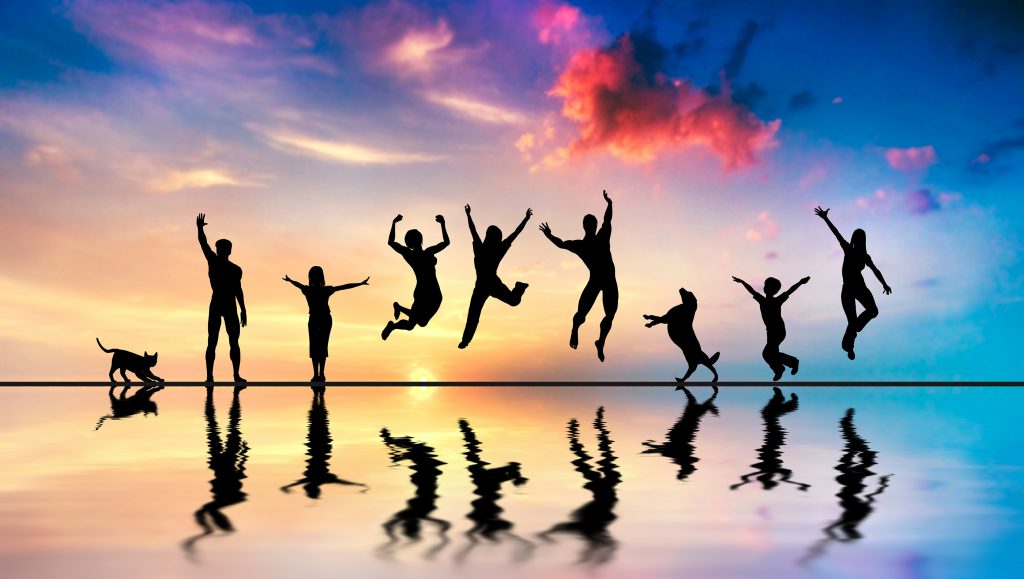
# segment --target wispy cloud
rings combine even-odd
[[[327,139],[286,130],[267,129],[256,126],[249,126],[273,147],[288,153],[340,163],[362,165],[393,165],[434,162],[445,158],[440,155],[417,152],[387,150],[356,143]]]
[[[448,94],[433,92],[428,92],[423,95],[428,101],[447,108],[461,116],[492,124],[518,124],[525,121],[525,116],[520,112],[468,97],[455,94]]]

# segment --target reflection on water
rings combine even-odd
[[[941,389],[797,389],[800,395],[775,389],[765,403],[765,389],[724,389],[704,396],[661,388],[552,389],[437,389],[427,398],[399,389],[341,388],[332,390],[330,415],[325,389],[260,389],[118,388],[110,389],[0,389],[0,574],[7,577],[131,576],[145,566],[168,576],[226,577],[332,576],[437,578],[460,572],[469,577],[675,577],[792,576],[808,572],[826,576],[950,576],[1011,576],[1024,562],[1016,546],[1024,539],[1024,480],[1017,411],[1024,402],[1024,389],[945,390]],[[732,492],[745,485],[770,489],[792,485],[802,492]],[[656,431],[666,432],[660,441],[646,440]],[[140,414],[147,420],[113,420]]]
[[[761,483],[764,490],[771,490],[781,482],[795,485],[798,490],[805,491],[812,485],[791,480],[793,472],[782,465],[782,449],[786,441],[786,431],[781,425],[779,418],[798,409],[799,404],[797,394],[791,393],[788,402],[779,388],[775,386],[773,395],[761,412],[764,422],[764,444],[757,450],[759,461],[751,464],[756,470],[740,477],[742,482],[731,485],[730,489],[735,490],[751,482],[753,476]]]
[[[193,553],[198,541],[213,534],[218,530],[224,533],[233,533],[235,529],[229,518],[221,511],[225,508],[245,502],[247,494],[242,491],[249,446],[242,438],[240,428],[241,414],[240,393],[244,386],[233,389],[232,401],[229,413],[226,439],[222,441],[217,422],[214,401],[214,386],[206,387],[206,398],[204,408],[209,459],[208,464],[214,476],[210,481],[212,499],[195,511],[194,517],[202,532],[185,540],[183,545],[187,552]]]
[[[599,565],[610,561],[618,544],[607,529],[616,518],[613,510],[618,501],[616,489],[621,479],[611,445],[613,441],[606,426],[603,407],[599,407],[593,425],[597,432],[598,448],[601,456],[596,468],[591,464],[592,458],[586,451],[579,439],[579,422],[575,419],[569,420],[568,433],[570,449],[577,458],[572,463],[585,480],[583,487],[591,493],[592,499],[572,512],[569,521],[557,524],[539,535],[547,540],[555,533],[577,534],[586,544],[579,558],[580,563]]]

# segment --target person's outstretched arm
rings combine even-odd
[[[506,247],[510,247],[514,241],[523,230],[526,224],[532,216],[532,209],[528,208],[524,217],[524,218],[514,231],[505,239],[503,243]]]
[[[643,315],[644,320],[645,319],[649,321],[645,325],[645,327],[650,328],[656,325],[660,324],[667,323],[665,319],[668,315],[667,313],[661,316],[649,315]]]
[[[607,203],[606,209],[603,220],[602,231],[606,233],[610,233],[611,229],[612,214],[613,212],[612,205],[612,201],[606,191],[603,191],[603,196]]]
[[[393,219],[389,235],[388,244],[393,250],[403,255],[407,251],[406,247],[396,242],[396,224],[403,219],[403,215],[399,214]]]
[[[369,285],[369,277],[360,282],[345,284],[337,286],[329,286],[329,290],[333,293],[334,292],[347,290],[366,285]]]
[[[241,284],[241,280],[239,279],[236,298],[240,308],[240,322],[242,327],[247,327],[247,313],[244,298],[244,296]]]
[[[752,288],[748,283],[741,279],[733,275],[733,281],[739,283],[753,296],[755,300],[760,301],[763,299],[763,296]]]
[[[466,204],[465,209],[468,221],[469,228],[471,233],[474,245],[481,245],[481,240],[476,229],[475,224],[471,215],[471,208],[469,204]]]
[[[450,242],[449,236],[447,231],[444,217],[442,215],[437,215],[435,219],[440,225],[443,238],[441,242],[427,249],[427,252],[431,254],[436,254],[449,246]]]
[[[887,295],[891,294],[892,290],[890,286],[886,283],[882,274],[877,268],[870,257],[871,256],[867,256],[866,263],[871,270],[883,286],[883,292]]]
[[[568,249],[565,242],[561,239],[553,234],[547,222],[540,224],[539,228],[547,238],[550,241],[556,246],[563,249]]]
[[[205,214],[201,213],[196,217],[196,222],[198,233],[198,239],[202,250],[205,256],[208,260],[214,258],[216,254],[212,250],[208,242],[204,229],[207,224],[205,221]]]
[[[781,296],[787,298],[801,286],[809,282],[810,278],[809,276],[803,278],[796,283],[783,293]]]
[[[285,275],[282,279],[285,281],[290,283],[297,288],[301,290],[303,290],[306,286],[303,284],[292,279],[287,275]]]
[[[819,206],[814,209],[815,214],[823,219],[837,239],[844,250],[845,250],[849,247],[849,243],[844,239],[838,230],[831,221],[828,216],[829,209],[823,209]]]

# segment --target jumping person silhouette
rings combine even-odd
[[[425,327],[438,310],[443,299],[436,275],[436,254],[446,248],[450,243],[443,215],[438,215],[434,218],[440,225],[443,239],[440,243],[425,249],[422,247],[423,236],[417,229],[411,229],[406,233],[404,246],[396,242],[396,224],[404,218],[399,214],[393,220],[389,236],[388,245],[403,257],[412,268],[416,277],[416,285],[413,295],[413,305],[407,309],[397,302],[393,304],[395,321],[389,321],[381,334],[382,340],[387,340],[392,331],[396,329],[409,331],[418,326]],[[403,312],[408,319],[398,320]]]
[[[232,247],[230,240],[222,239],[215,242],[216,253],[210,248],[204,229],[206,225],[205,214],[200,213],[196,220],[199,243],[208,263],[208,273],[212,291],[208,317],[208,344],[205,357],[207,374],[206,382],[213,383],[213,370],[222,317],[229,341],[234,383],[247,382],[239,374],[240,359],[239,336],[241,327],[247,326],[247,316],[241,284],[242,268],[228,260]],[[236,299],[240,310],[240,320],[236,305]]]
[[[319,266],[312,266],[308,274],[309,285],[304,285],[293,280],[287,275],[282,279],[297,287],[305,296],[309,309],[308,331],[309,339],[309,351],[314,373],[311,382],[324,382],[325,361],[328,356],[328,344],[332,327],[332,318],[328,302],[331,296],[336,292],[350,289],[368,284],[369,276],[361,282],[346,284],[338,286],[326,286],[323,269]]]
[[[865,283],[862,273],[865,266],[870,268],[882,285],[884,294],[889,295],[892,291],[866,251],[866,233],[861,229],[855,229],[848,243],[843,237],[828,217],[829,209],[823,209],[819,206],[814,209],[815,214],[823,219],[837,239],[844,253],[842,269],[843,286],[841,292],[841,303],[848,322],[841,346],[851,360],[855,359],[854,344],[858,333],[863,330],[869,321],[877,316],[879,312],[872,294]],[[857,301],[865,310],[858,316],[856,310]]]
[[[601,293],[605,315],[600,324],[600,337],[595,343],[599,360],[604,361],[604,345],[618,307],[618,288],[615,276],[615,270],[610,250],[612,201],[605,190],[603,196],[607,204],[600,230],[597,219],[593,214],[586,215],[583,220],[584,237],[579,240],[564,241],[553,234],[548,224],[543,222],[539,228],[554,245],[577,255],[584,263],[591,274],[580,296],[577,311],[573,318],[573,324],[569,344],[571,348],[576,349],[578,344],[578,331],[595,302],[598,294]]]
[[[780,352],[780,346],[786,335],[785,324],[781,314],[781,306],[795,290],[809,281],[811,277],[805,277],[784,292],[776,296],[781,287],[781,282],[773,277],[766,278],[764,285],[764,296],[757,292],[746,282],[739,278],[734,276],[733,281],[741,284],[759,304],[762,318],[766,328],[767,336],[767,343],[762,353],[763,358],[774,372],[773,381],[778,381],[784,373],[786,367],[790,368],[793,375],[798,372],[799,360],[791,355]]]
[[[516,238],[522,231],[532,215],[532,209],[527,209],[524,219],[519,225],[507,238],[503,239],[501,230],[496,226],[492,225],[488,227],[483,241],[479,236],[471,214],[471,207],[467,203],[465,210],[473,240],[474,262],[477,278],[470,302],[466,324],[462,339],[458,347],[462,350],[469,345],[476,331],[484,304],[489,297],[494,297],[511,306],[517,306],[529,284],[516,281],[513,289],[509,289],[498,276],[497,271],[499,265]]]
[[[692,374],[699,365],[705,365],[714,375],[712,382],[718,382],[718,375],[714,365],[719,357],[719,351],[709,357],[702,349],[693,329],[693,323],[698,304],[695,295],[684,288],[680,288],[679,292],[682,299],[682,304],[675,306],[662,316],[644,315],[643,317],[649,321],[645,326],[649,328],[659,324],[667,324],[670,339],[681,349],[688,364],[688,369],[682,378],[676,378],[677,382],[685,382]]]

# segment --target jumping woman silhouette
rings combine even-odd
[[[487,228],[484,240],[480,239],[471,215],[471,207],[467,204],[465,209],[473,240],[474,262],[477,278],[471,298],[464,334],[458,347],[463,350],[471,342],[478,325],[483,306],[489,297],[494,297],[511,306],[517,306],[529,284],[516,282],[513,289],[509,289],[497,275],[498,266],[516,238],[521,233],[532,214],[532,209],[527,209],[525,217],[519,225],[508,237],[503,240],[501,230],[496,226],[492,225]]]
[[[780,352],[780,346],[786,335],[785,323],[781,315],[781,306],[795,290],[809,281],[810,277],[803,278],[786,291],[776,296],[781,287],[781,282],[773,277],[767,278],[764,283],[764,295],[757,292],[746,282],[739,278],[734,276],[733,281],[741,284],[759,304],[762,318],[766,328],[767,342],[762,354],[764,359],[774,372],[773,381],[778,381],[787,367],[791,368],[791,372],[794,376],[798,372],[799,360],[793,356]]]
[[[309,286],[293,281],[287,274],[283,279],[298,288],[304,295],[309,307],[308,333],[309,337],[309,351],[314,373],[311,382],[325,382],[324,369],[325,363],[328,356],[328,345],[332,324],[332,319],[328,302],[330,297],[336,292],[350,289],[368,284],[369,277],[358,283],[353,283],[337,286],[326,286],[323,269],[319,266],[312,266],[308,274]]]
[[[600,324],[600,337],[595,343],[599,360],[604,361],[604,345],[618,307],[618,288],[610,248],[612,209],[612,202],[606,191],[602,193],[607,204],[602,225],[599,230],[597,218],[590,213],[583,218],[584,239],[564,241],[553,234],[547,223],[542,223],[539,228],[551,242],[558,247],[574,253],[585,263],[591,275],[580,296],[577,311],[573,318],[573,323],[569,345],[576,350],[578,343],[578,331],[595,302],[598,294],[601,293],[605,315]]]
[[[866,285],[862,272],[865,266],[870,268],[882,285],[884,294],[889,295],[892,291],[866,251],[866,233],[861,229],[855,229],[848,243],[843,237],[828,217],[829,209],[823,209],[819,206],[814,209],[815,214],[823,219],[837,239],[844,253],[842,269],[843,285],[841,293],[841,303],[848,322],[841,346],[851,360],[855,359],[854,345],[858,333],[863,330],[869,321],[877,316],[879,312],[872,294]],[[865,310],[858,316],[856,310],[857,301]]]
[[[403,257],[412,268],[416,277],[416,285],[413,296],[413,305],[407,309],[397,302],[393,304],[395,321],[389,321],[380,336],[386,341],[394,329],[409,331],[418,326],[425,327],[438,310],[443,299],[436,275],[436,254],[446,248],[450,243],[443,215],[438,215],[434,218],[440,225],[443,239],[440,243],[425,249],[422,247],[423,235],[414,228],[406,232],[404,246],[396,242],[396,224],[404,218],[399,214],[393,220],[389,236],[388,245]],[[399,320],[400,314],[405,314],[407,319]]]

